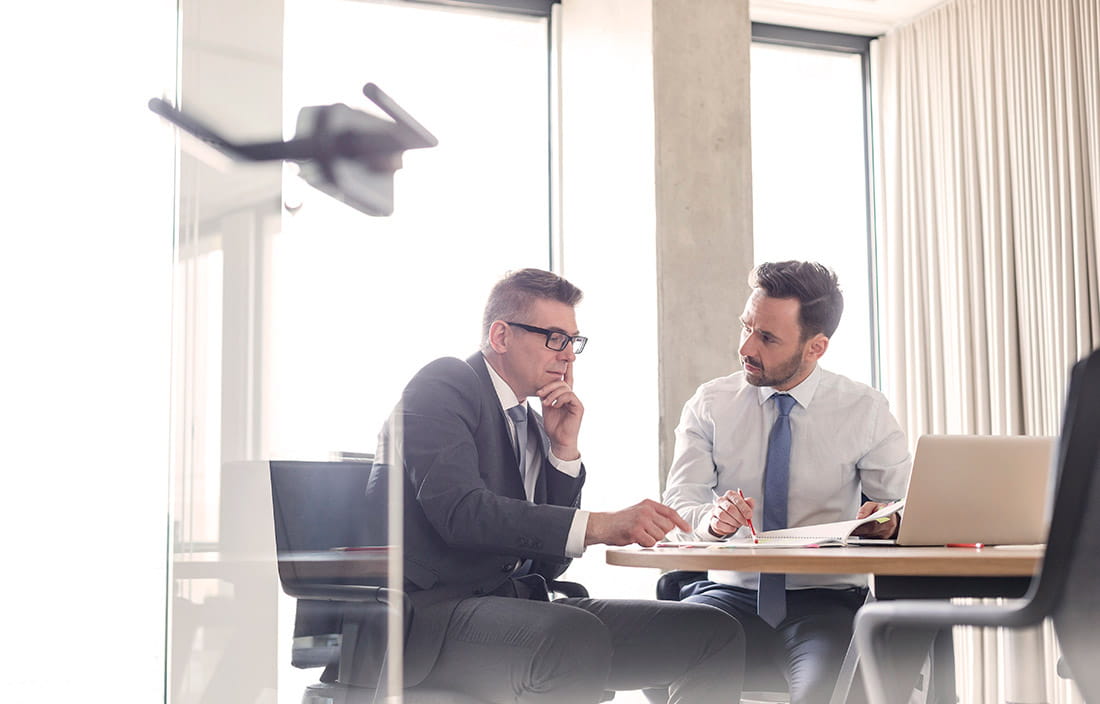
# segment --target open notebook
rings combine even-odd
[[[761,547],[773,548],[790,547],[812,547],[847,544],[853,531],[861,525],[877,521],[887,521],[889,516],[904,508],[905,499],[890,504],[864,518],[768,531],[758,532],[756,538],[733,538],[718,542],[692,542],[658,543],[658,547],[702,547],[712,549],[731,549]]]

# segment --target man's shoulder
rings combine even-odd
[[[460,389],[467,392],[480,386],[480,380],[477,372],[469,361],[453,357],[440,357],[426,364],[414,376],[407,386],[411,389],[426,386],[434,386],[443,385]]]
[[[756,388],[747,383],[743,371],[738,371],[728,375],[712,379],[700,385],[692,398],[688,403],[696,407],[699,411],[717,406],[724,407],[731,403],[738,403],[738,400],[747,394],[755,393]]]
[[[818,392],[827,395],[841,405],[848,405],[856,403],[867,404],[871,407],[884,409],[889,407],[888,400],[882,392],[867,384],[820,367],[821,379]]]
[[[451,356],[446,356],[433,360],[422,367],[418,374],[425,373],[444,374],[448,373],[453,374],[461,374],[472,373],[473,369],[467,361]]]
[[[715,378],[701,384],[698,388],[698,394],[705,396],[712,396],[718,394],[737,393],[747,388],[750,386],[745,379],[744,372],[739,370],[728,375]]]
[[[884,399],[885,397],[880,391],[865,383],[827,369],[819,367],[821,378],[821,386],[831,390],[848,394],[871,396]]]

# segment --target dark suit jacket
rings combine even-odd
[[[465,359],[439,358],[419,371],[406,387],[401,400],[381,434],[378,455],[367,489],[372,534],[384,536],[387,511],[387,484],[390,471],[399,465],[395,435],[400,426],[403,456],[405,580],[415,610],[406,643],[406,686],[415,686],[430,672],[443,641],[446,625],[456,604],[467,597],[491,594],[509,579],[518,560],[533,559],[532,570],[549,580],[560,575],[570,563],[565,554],[567,536],[579,501],[585,470],[575,479],[555,469],[548,461],[549,447],[539,414],[528,412],[540,432],[542,466],[533,502],[527,501],[505,418],[481,353]]]

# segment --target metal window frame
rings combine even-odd
[[[536,17],[550,17],[552,5],[556,4],[559,0],[405,0],[409,2],[473,9],[489,10]]]
[[[881,382],[881,364],[879,286],[877,261],[878,257],[875,227],[875,200],[873,174],[872,107],[870,55],[871,43],[877,36],[859,35],[753,22],[751,31],[753,43],[767,44],[838,53],[860,55],[862,87],[866,210],[865,214],[868,260],[871,372],[872,385],[879,389]]]

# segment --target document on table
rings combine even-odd
[[[861,525],[877,521],[884,522],[892,515],[904,507],[905,501],[903,499],[886,506],[864,518],[768,531],[758,533],[755,541],[752,537],[732,538],[718,542],[695,541],[658,543],[657,547],[703,548],[710,549],[733,549],[763,547],[768,548],[838,546],[847,545],[853,531]]]

